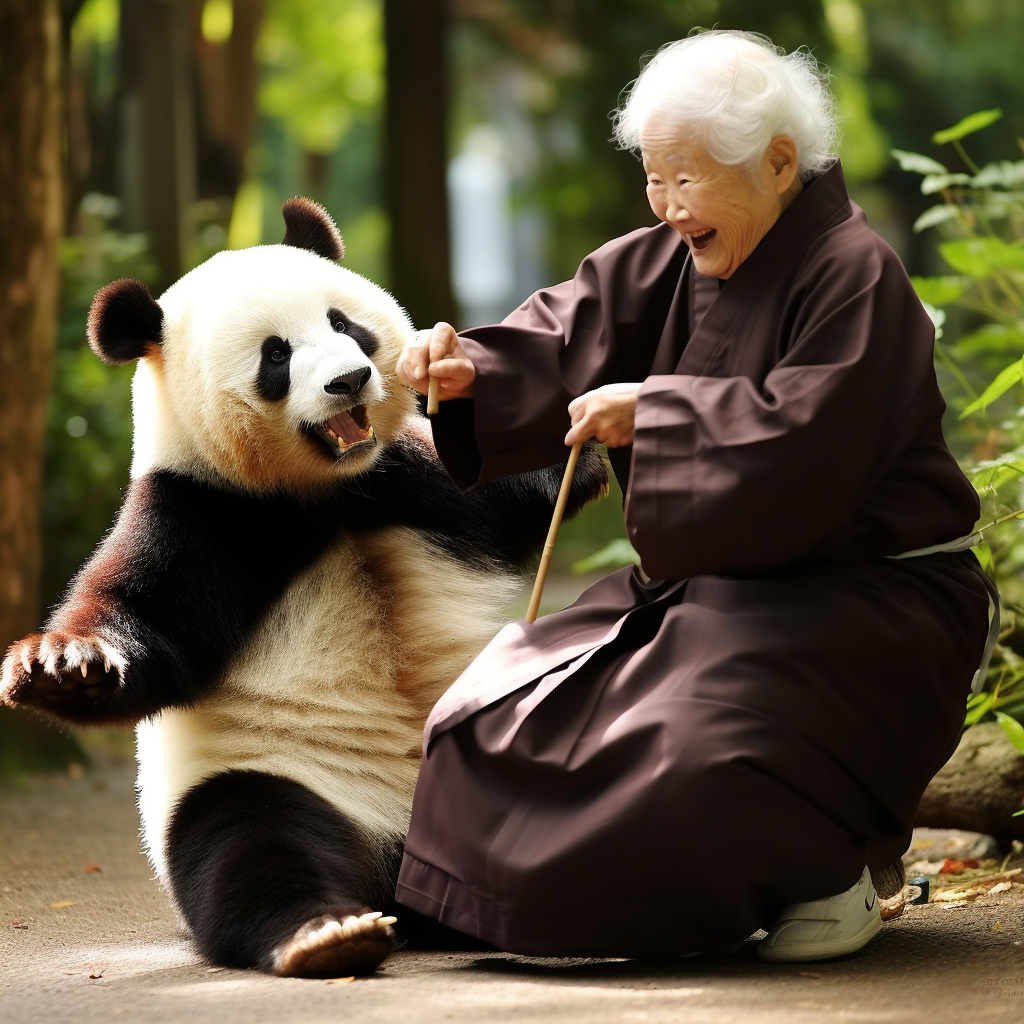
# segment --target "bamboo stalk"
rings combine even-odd
[[[431,376],[429,380],[428,388],[426,413],[431,416],[438,412],[439,398],[439,377]]]
[[[567,502],[575,470],[580,454],[583,442],[579,441],[572,446],[555,506],[550,527],[542,554],[526,618],[527,622],[534,623],[537,617],[542,594],[557,535]]]

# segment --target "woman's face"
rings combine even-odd
[[[727,280],[732,276],[800,191],[795,146],[787,136],[774,137],[760,162],[753,167],[722,164],[713,159],[693,132],[675,125],[668,128],[659,123],[646,126],[641,141],[649,204],[657,217],[672,227],[685,239],[699,273]]]

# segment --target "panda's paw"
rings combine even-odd
[[[8,705],[31,707],[76,720],[88,720],[122,685],[127,662],[121,652],[101,637],[76,635],[66,632],[54,631],[41,634],[33,634],[9,648],[0,677],[0,701]]]
[[[325,914],[306,922],[284,943],[275,951],[272,972],[280,976],[317,978],[342,977],[370,974],[396,946],[396,936],[391,926],[397,918],[384,916],[379,912],[360,913],[355,909],[352,913],[341,912]]]

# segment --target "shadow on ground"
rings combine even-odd
[[[652,963],[623,960],[549,960],[501,954],[397,952],[376,976],[347,983],[271,978],[248,972],[212,968],[197,957],[139,850],[131,762],[98,759],[95,769],[70,775],[32,777],[0,789],[0,1020],[14,1024],[87,1024],[114,1019],[195,1024],[444,1021],[555,1024],[562,1022],[636,1022],[713,1024],[822,1021],[949,1022],[1024,1021],[1024,900],[1019,889],[952,910],[938,905],[910,909],[858,955],[822,964],[781,966],[760,963],[751,942],[735,954]],[[694,899],[700,899],[703,885],[724,884],[709,863],[705,882],[694,872]]]

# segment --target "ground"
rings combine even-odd
[[[89,771],[29,778],[0,788],[0,1020],[14,1024],[82,1024],[113,1020],[199,1024],[362,1022],[516,1022],[522,1024],[629,1022],[724,1024],[731,1022],[956,1022],[1024,1022],[1024,888],[949,909],[939,905],[908,909],[859,954],[827,963],[782,967],[760,963],[750,942],[738,953],[655,964],[616,960],[542,960],[499,954],[397,952],[376,976],[347,983],[272,978],[251,972],[213,969],[196,956],[139,849],[131,760],[105,758]],[[688,855],[695,901],[705,888],[730,883],[715,874],[714,861],[693,851]]]

